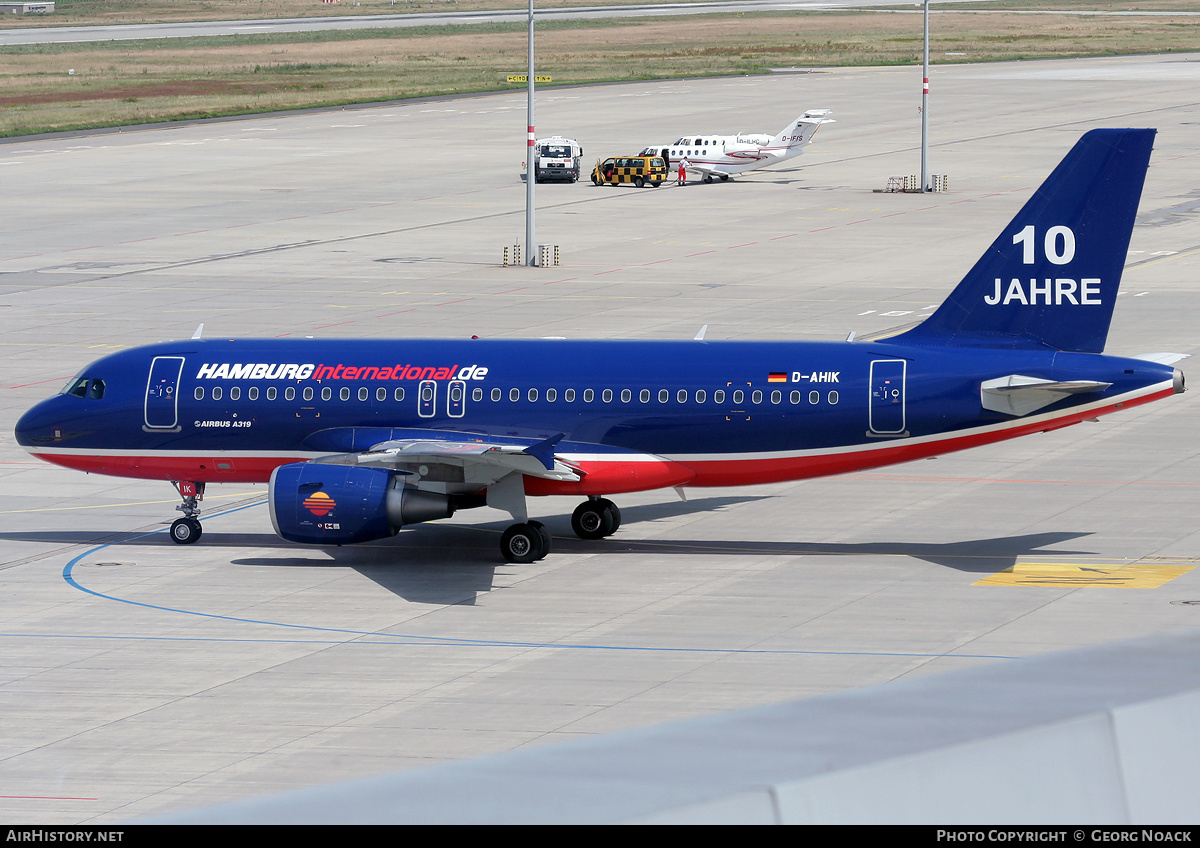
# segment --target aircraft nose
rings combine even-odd
[[[39,402],[20,417],[15,426],[15,437],[18,444],[24,447],[34,447],[51,444],[62,440],[63,417],[59,398],[55,397]]]

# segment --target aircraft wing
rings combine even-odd
[[[487,486],[514,472],[545,479],[575,482],[582,478],[582,473],[554,457],[554,450],[562,434],[532,445],[487,443],[472,441],[425,439],[400,439],[381,442],[364,451],[329,455],[313,461],[320,463],[384,468],[432,482],[462,483],[471,488]]]
[[[719,166],[712,166],[693,163],[689,161],[685,167],[689,171],[693,171],[708,175],[728,175],[732,172]]]

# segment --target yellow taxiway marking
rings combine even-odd
[[[1078,564],[1043,562],[1020,562],[1010,568],[975,582],[974,586],[1037,586],[1057,588],[1090,587],[1156,588],[1194,569],[1196,565],[1168,565],[1144,562],[1121,564]]]

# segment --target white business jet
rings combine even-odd
[[[776,164],[800,155],[821,124],[836,122],[829,116],[831,109],[808,110],[773,137],[764,133],[741,133],[731,136],[700,134],[684,136],[672,144],[651,146],[642,151],[642,155],[660,155],[668,160],[669,167],[674,170],[683,159],[687,171],[701,174],[705,183],[712,183],[714,176],[724,181],[735,174]]]

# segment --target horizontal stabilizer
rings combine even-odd
[[[1158,352],[1139,355],[1132,358],[1146,361],[1153,362],[1165,365],[1171,365],[1186,358],[1188,358],[1192,355],[1167,352]]]
[[[984,381],[981,385],[980,394],[982,407],[991,411],[1018,416],[1023,416],[1074,394],[1102,391],[1110,387],[1112,383],[1084,380],[1061,382],[1019,375],[1010,375],[1005,377]]]

